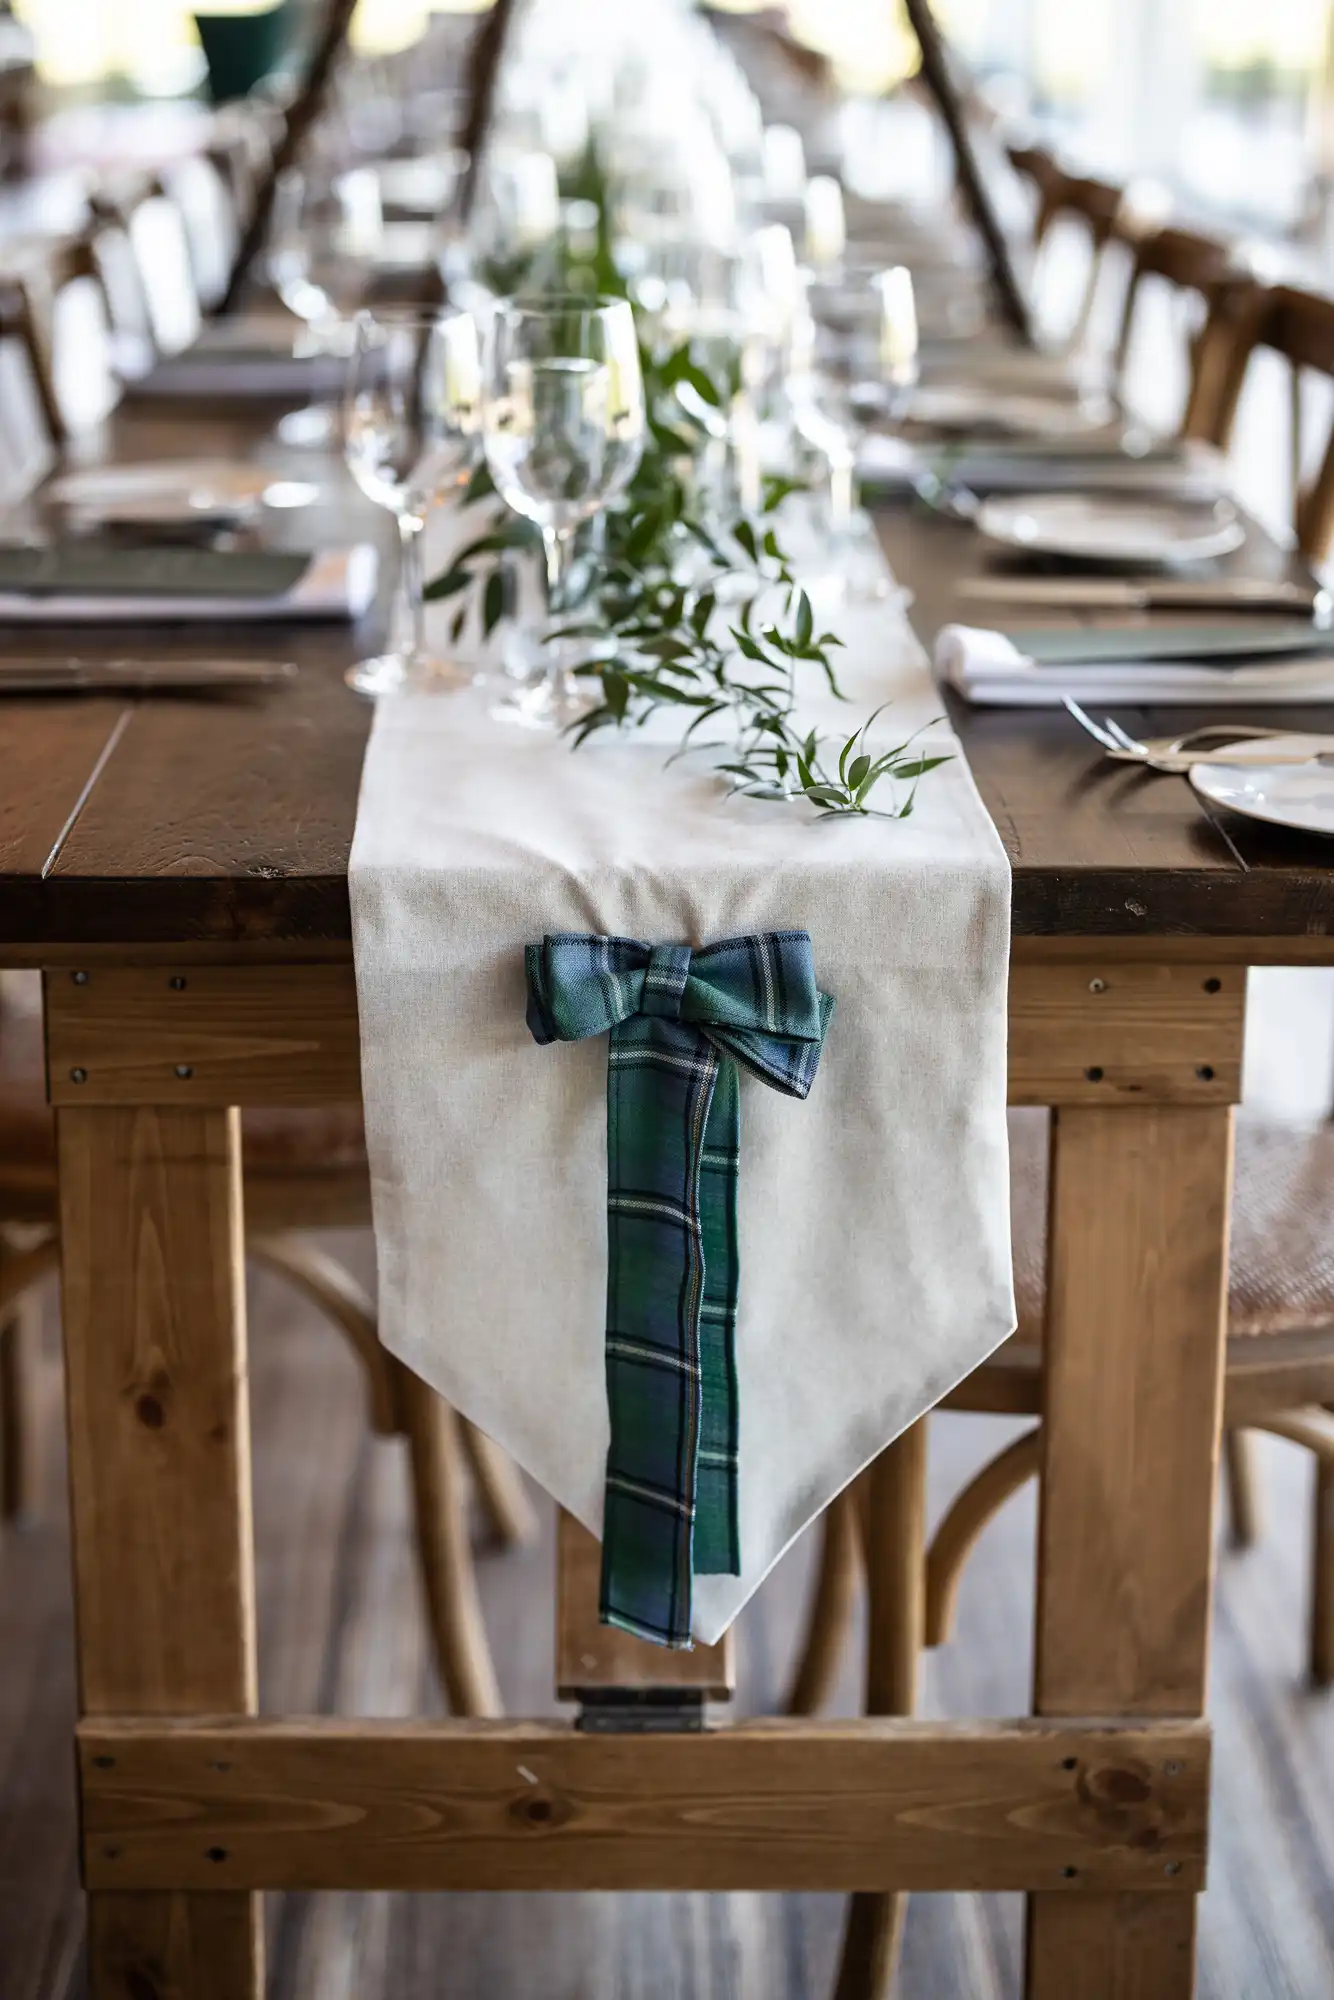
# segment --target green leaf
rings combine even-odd
[[[733,526],[732,533],[734,539],[753,564],[758,562],[758,548],[755,533],[749,522],[742,518]]]
[[[689,385],[706,405],[716,409],[721,407],[722,397],[717,386],[705,370],[687,356],[679,371],[676,379]]]
[[[669,636],[663,636],[642,641],[639,650],[648,655],[666,661],[675,661],[693,657],[696,649],[682,640]]]
[[[631,688],[623,673],[610,669],[603,673],[604,698],[607,708],[618,724],[624,721],[628,708]]]
[[[456,566],[426,583],[422,593],[425,601],[439,601],[450,597],[469,587],[474,580],[473,573],[466,568]]]
[[[496,567],[489,576],[484,587],[482,606],[482,622],[484,635],[489,638],[506,613],[505,570]]]
[[[952,760],[949,756],[939,756],[919,759],[904,763],[896,768],[894,775],[904,779],[918,779],[941,765]]]
[[[496,490],[487,460],[482,457],[475,466],[463,491],[462,500],[464,506],[472,505],[484,498],[495,496]]]
[[[809,596],[803,588],[796,590],[794,602],[795,614],[795,636],[798,646],[805,648],[810,645],[813,632],[813,613]]]
[[[855,758],[846,772],[845,782],[849,790],[856,791],[872,768],[872,758],[864,753]]]
[[[800,480],[774,475],[765,475],[762,484],[763,497],[762,512],[766,514],[774,512],[790,494],[806,489],[806,483]]]

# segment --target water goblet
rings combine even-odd
[[[483,435],[486,458],[496,488],[508,505],[540,527],[546,560],[549,606],[557,627],[569,613],[569,579],[576,532],[628,486],[642,457],[647,421],[633,312],[625,299],[542,296],[501,301],[488,331],[484,371]],[[497,716],[533,727],[560,731],[597,703],[597,694],[580,688],[571,671],[571,641],[548,633],[543,678],[496,708]]]
[[[815,326],[810,321],[793,345],[788,390],[797,431],[826,461],[829,479],[827,526],[830,546],[843,593],[855,600],[887,595],[892,585],[858,501],[856,467],[859,448],[872,414],[897,425],[918,374],[917,322],[911,275],[902,265],[869,274],[857,285],[863,296],[854,303],[854,325],[874,323],[874,380],[868,384],[862,378],[858,348],[853,343],[826,361],[818,356]]]
[[[276,184],[267,260],[269,276],[283,304],[304,325],[297,352],[315,358],[347,353],[350,319],[363,302],[372,268],[383,242],[383,222],[377,175],[365,166],[340,173],[326,173],[313,166],[284,170]],[[280,442],[294,447],[321,448],[338,443],[338,412],[315,400],[303,408],[287,413],[276,426]]]
[[[433,311],[385,309],[357,314],[343,415],[345,458],[363,493],[393,514],[398,525],[402,558],[395,624],[398,637],[385,654],[362,661],[348,671],[347,682],[359,692],[374,696],[406,689],[450,690],[469,684],[474,676],[456,663],[432,655],[426,640],[420,539],[428,512],[463,489],[476,461],[480,431],[481,377],[478,329],[471,316],[454,308]]]

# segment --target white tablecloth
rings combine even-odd
[[[538,1048],[524,1026],[523,945],[553,930],[703,942],[764,928],[809,928],[820,983],[838,1002],[816,1085],[804,1105],[743,1079],[739,1218],[741,1271],[739,1325],[741,1576],[696,1579],[695,1636],[716,1640],[796,1534],[878,1451],[976,1365],[1013,1327],[1005,1127],[1009,869],[962,758],[929,775],[907,822],[820,823],[808,809],[731,799],[702,759],[663,769],[663,749],[642,741],[597,741],[580,750],[493,721],[481,691],[453,697],[404,696],[378,707],[365,766],[350,874],[384,1340],[594,1531],[599,1530],[608,1429],[604,1386],[606,1041]],[[903,733],[938,714],[938,699],[902,613],[884,606],[835,613],[852,709],[812,704],[846,730],[876,701],[893,700],[877,731]]]

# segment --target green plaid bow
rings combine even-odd
[[[733,938],[699,949],[588,935],[556,935],[527,947],[528,1026],[539,1044],[608,1033],[608,1264],[606,1362],[610,1419],[600,1613],[603,1621],[670,1647],[690,1647],[692,1575],[739,1572],[735,1331],[738,1288],[736,1194],[739,1159],[739,1064],[782,1093],[804,1099],[813,1083],[833,1001],[816,986],[810,939],[803,930]]]

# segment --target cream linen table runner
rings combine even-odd
[[[582,749],[492,719],[493,691],[449,696],[404,695],[379,704],[366,757],[350,875],[383,1340],[594,1532],[599,1532],[609,1432],[604,1347],[607,1265],[606,1041],[538,1048],[525,1025],[524,947],[549,933],[582,932],[696,945],[763,931],[809,930],[818,982],[837,1002],[814,1092],[800,1105],[743,1080],[739,1201],[740,1575],[695,1578],[694,1636],[716,1641],[794,1537],[872,1457],[978,1364],[1013,1328],[1005,1109],[1009,867],[955,741],[936,723],[928,740],[956,755],[923,781],[908,820],[819,821],[809,807],[731,798],[703,755],[664,768],[664,745],[639,735],[595,739]],[[897,604],[838,611],[846,705],[812,698],[809,719],[845,734],[879,701],[892,703],[875,728],[885,743],[934,722],[940,707],[921,652]]]

